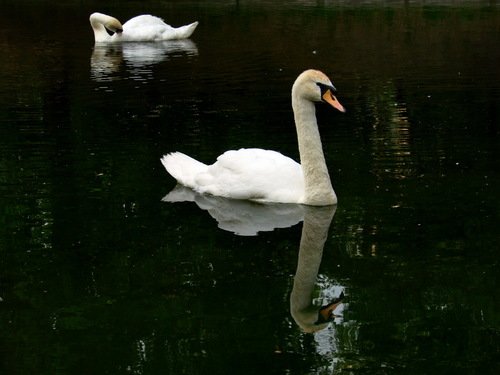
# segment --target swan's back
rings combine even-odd
[[[195,30],[198,24],[197,21],[190,24],[175,28],[164,22],[162,18],[150,15],[141,15],[133,18],[126,22],[123,26],[124,32],[122,38],[129,41],[155,41],[181,39],[189,38]]]
[[[155,16],[149,15],[140,15],[135,17],[134,17],[123,24],[123,29],[131,29],[147,27],[154,27],[169,26],[160,18]]]
[[[169,25],[166,24],[161,18],[150,15],[141,15],[128,20],[123,26],[123,33],[122,38],[129,41],[152,41],[163,40],[167,38],[172,38],[175,34],[175,29]]]

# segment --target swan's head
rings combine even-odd
[[[89,20],[94,32],[96,42],[101,42],[108,41],[110,38],[109,34],[104,30],[107,29],[117,34],[121,34],[123,31],[123,27],[119,20],[115,18],[101,13],[96,12],[91,14]]]
[[[292,88],[292,97],[302,98],[314,102],[324,102],[332,106],[341,112],[345,112],[345,108],[340,103],[337,99],[334,94],[337,90],[329,78],[325,74],[320,71],[310,69],[312,70],[307,70],[300,74],[296,80]]]

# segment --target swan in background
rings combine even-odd
[[[203,195],[181,185],[178,185],[161,200],[167,202],[195,202],[202,209],[207,211],[217,222],[219,228],[241,236],[254,236],[261,232],[267,232],[279,228],[286,228],[295,225],[304,219],[304,206],[293,204],[264,204],[241,200],[236,200],[208,195]]]
[[[189,38],[195,30],[198,24],[197,21],[193,23],[176,28],[165,23],[161,18],[150,15],[139,15],[129,20],[122,25],[118,19],[101,13],[96,12],[91,14],[89,20],[94,33],[95,43],[130,42],[146,42],[172,40]],[[108,30],[114,34],[109,35]]]
[[[325,328],[332,321],[340,320],[344,306],[342,302],[344,297],[343,286],[335,285],[327,291],[332,295],[327,297],[327,303],[321,307],[314,303],[314,295],[325,242],[326,242],[330,225],[337,206],[313,207],[304,206],[304,219],[299,250],[298,261],[296,272],[290,297],[290,312],[297,325],[305,332],[312,333]]]
[[[292,87],[292,106],[295,120],[301,164],[275,151],[252,148],[228,151],[218,157],[214,164],[207,165],[177,151],[163,156],[161,161],[165,168],[179,183],[192,189],[199,193],[235,199],[240,199],[261,202],[290,203],[321,206],[337,204],[337,198],[332,186],[325,160],[315,114],[315,102],[325,102],[342,112],[346,111],[333,94],[336,90],[329,78],[322,72],[315,70],[307,70],[298,76]]]

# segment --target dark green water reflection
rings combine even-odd
[[[0,4],[0,370],[3,374],[97,374],[101,373],[174,374],[308,374],[361,373],[365,374],[498,373],[500,327],[498,243],[500,58],[500,11],[495,2],[242,2],[91,2],[5,1]],[[208,163],[226,149],[244,147],[273,148],[297,159],[298,155],[289,98],[292,81],[303,69],[315,67],[331,75],[348,112],[344,115],[319,106],[318,117],[327,160],[340,203],[334,212],[271,206],[274,216],[261,212],[262,207],[199,197],[196,203],[168,203],[161,200],[176,185],[158,162],[163,153],[180,150]],[[162,16],[175,26],[199,19],[199,27],[189,42],[95,48],[87,16],[96,9],[124,20],[145,11]],[[311,333],[318,309],[342,293],[346,295],[332,322]],[[237,236],[230,230],[249,218],[261,220],[258,236]],[[275,225],[285,214],[288,225]]]

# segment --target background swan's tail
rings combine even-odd
[[[178,183],[191,188],[195,187],[195,176],[205,171],[208,166],[180,152],[174,152],[163,156],[161,159],[163,165],[169,174],[176,179]]]
[[[179,39],[189,38],[193,33],[198,25],[199,21],[197,21],[188,25],[182,26],[178,28],[176,28],[176,38]]]

